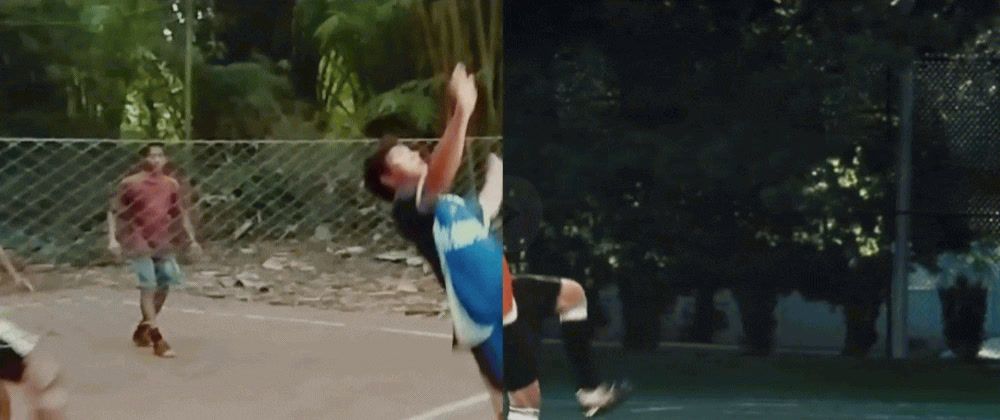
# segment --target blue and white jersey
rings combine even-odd
[[[502,266],[503,252],[502,245],[483,219],[483,212],[476,198],[463,199],[456,195],[439,195],[435,210],[435,219],[433,229],[435,241],[445,278],[447,298],[451,310],[457,342],[466,347],[475,347],[498,335],[502,336]]]

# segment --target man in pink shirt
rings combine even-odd
[[[143,157],[142,171],[128,176],[119,183],[109,213],[109,250],[118,257],[126,257],[132,270],[137,274],[142,318],[133,335],[133,342],[140,347],[153,346],[156,356],[174,358],[175,354],[156,325],[156,318],[165,303],[170,287],[180,285],[184,277],[175,257],[177,236],[187,234],[192,252],[200,253],[201,249],[195,238],[194,230],[183,204],[180,185],[176,179],[164,173],[167,160],[162,143],[153,143],[143,147],[139,154]],[[178,219],[182,221],[183,233],[176,228]]]

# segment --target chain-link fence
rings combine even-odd
[[[896,243],[912,245],[909,253],[895,253],[894,278],[892,287],[890,328],[892,357],[906,357],[909,350],[932,348],[943,338],[949,350],[960,358],[971,360],[979,351],[984,337],[998,334],[1000,297],[995,286],[996,277],[991,266],[995,264],[994,249],[979,241],[995,239],[1000,230],[1000,159],[996,158],[1000,145],[996,138],[1000,131],[997,60],[991,57],[946,55],[922,57],[904,71],[900,80],[900,148]]]
[[[164,151],[170,163],[164,170],[180,182],[179,200],[188,210],[200,242],[232,246],[261,241],[322,240],[341,246],[362,246],[370,250],[400,249],[407,246],[394,232],[386,207],[365,190],[362,183],[362,163],[377,148],[377,139],[294,141],[247,140],[199,141],[168,143]],[[151,141],[76,139],[0,139],[0,244],[30,262],[85,264],[107,255],[109,208],[124,178],[141,170],[139,150]],[[482,185],[488,152],[501,153],[501,137],[470,138],[470,148],[456,181],[456,192]],[[431,148],[435,139],[405,139],[413,147]],[[183,231],[178,217],[171,235]]]
[[[913,225],[914,245],[919,255],[935,254],[945,250],[966,247],[970,241],[1000,233],[1000,158],[1000,91],[999,59],[979,57],[929,57],[918,61],[914,68],[914,105]]]

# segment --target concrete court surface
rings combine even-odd
[[[155,358],[150,349],[132,346],[130,335],[139,317],[137,291],[94,287],[0,297],[3,315],[27,330],[42,336],[37,349],[53,356],[61,363],[71,396],[69,412],[72,419],[130,420],[223,419],[374,419],[401,420],[490,418],[490,404],[472,358],[468,353],[451,351],[450,320],[361,313],[349,313],[204,298],[174,292],[169,298],[159,323],[165,336],[179,355],[174,359]],[[23,396],[17,388],[11,390],[17,419]]]

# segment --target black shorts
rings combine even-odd
[[[482,376],[486,378],[491,387],[497,390],[501,390],[504,389],[504,378],[493,372],[489,367],[486,354],[482,347],[478,346],[472,349],[473,355]],[[506,328],[504,331],[506,335]],[[506,353],[504,357],[506,360]],[[506,352],[506,348],[503,350]],[[506,341],[506,336],[504,338]]]
[[[485,377],[490,386],[497,390],[501,390],[504,389],[504,379],[502,376],[502,372],[497,372],[490,368],[489,361],[489,357],[487,354],[487,350],[482,346],[477,346],[470,349],[476,362],[479,370],[482,376]],[[457,338],[453,330],[453,335],[452,348],[454,349],[458,347]]]
[[[0,380],[16,382],[21,382],[25,368],[25,358],[34,346],[31,336],[18,328],[8,321],[0,320]]]
[[[524,275],[516,275],[513,282],[513,292],[518,314],[517,320],[504,328],[504,378],[505,390],[514,391],[526,387],[538,379],[538,352],[540,348],[540,335],[542,322],[545,318],[555,315],[557,302],[561,287],[561,278],[552,276]]]
[[[22,378],[25,369],[24,356],[13,350],[6,341],[0,340],[0,380],[15,382],[20,382]]]

